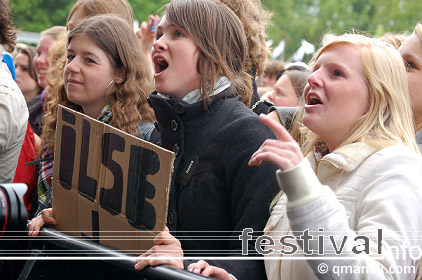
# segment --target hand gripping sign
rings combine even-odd
[[[152,247],[152,238],[160,231],[164,230],[167,213],[169,190],[174,159],[174,153],[142,140],[121,131],[70,109],[60,106],[58,112],[58,118],[56,132],[53,178],[53,212],[57,222],[57,230],[63,231],[72,235],[89,237],[103,245],[137,254]]]

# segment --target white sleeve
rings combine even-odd
[[[319,279],[348,279],[415,279],[416,271],[419,261],[403,251],[413,248],[421,249],[422,220],[420,216],[422,212],[422,196],[420,183],[422,182],[421,167],[419,160],[409,157],[402,157],[402,168],[390,170],[388,165],[394,166],[394,163],[381,163],[371,171],[371,176],[365,181],[366,185],[357,193],[355,202],[356,214],[353,221],[349,221],[346,210],[329,187],[318,184],[323,195],[307,204],[297,207],[287,207],[287,213],[291,229],[297,238],[307,230],[314,239],[308,243],[310,252],[314,257],[322,247],[325,256],[336,257],[335,259],[307,259],[307,262]],[[367,272],[342,275],[335,272],[334,268],[341,266],[363,269]],[[319,273],[318,268],[323,262],[328,271],[323,274]],[[368,248],[369,254],[357,254],[355,253]],[[334,237],[336,249],[330,241],[330,236]],[[323,236],[324,243],[318,242],[318,236]],[[399,249],[399,255],[388,248]],[[377,238],[382,229],[382,242]],[[378,253],[382,253],[379,259],[373,257]],[[339,257],[354,257],[354,259],[343,259]],[[350,223],[356,226],[354,230],[350,228]],[[406,273],[397,271],[408,269]],[[419,253],[415,251],[413,257]],[[343,248],[340,247],[345,240]],[[298,243],[304,249],[302,243]],[[337,256],[335,250],[339,251]]]
[[[308,204],[317,199],[321,196],[321,189],[319,181],[310,165],[310,164],[307,158],[304,158],[298,165],[291,169],[285,171],[277,170],[276,175],[280,187],[288,197],[287,207],[293,208]]]

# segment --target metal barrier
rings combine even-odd
[[[168,266],[162,265],[154,267],[148,267],[141,271],[134,270],[134,260],[126,257],[133,257],[126,254],[89,241],[76,238],[50,228],[43,228],[40,232],[37,242],[43,242],[41,250],[32,250],[32,257],[48,256],[50,252],[55,252],[76,251],[83,252],[83,256],[89,256],[89,252],[95,252],[96,256],[100,255],[105,257],[120,258],[111,260],[68,260],[45,260],[49,258],[35,259],[28,260],[18,279],[76,279],[147,279],[161,279],[165,280],[176,279],[196,280],[215,279],[195,274],[184,270]]]

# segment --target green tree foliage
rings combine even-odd
[[[378,37],[387,32],[398,33],[408,33],[412,31],[416,23],[422,21],[422,1],[418,0],[282,0],[261,0],[266,9],[274,12],[273,23],[269,31],[269,37],[277,43],[282,39],[286,41],[285,59],[287,60],[300,46],[300,40],[303,38],[319,47],[323,33],[331,32],[337,34],[349,31],[351,29],[356,29]]]
[[[55,25],[65,25],[67,17],[71,8],[76,1],[62,0],[9,0],[12,7],[13,16],[13,20],[16,26],[21,30],[35,32],[39,32]],[[132,7],[135,19],[137,19],[141,22],[147,19],[150,14],[156,14],[161,6],[168,1],[165,0],[128,0]]]
[[[286,42],[286,48],[284,57],[286,61],[300,46],[300,40],[303,38],[312,43],[318,48],[322,35],[327,32],[340,33],[348,31],[352,28],[365,31],[376,36],[380,36],[387,32],[399,33],[412,31],[415,24],[422,20],[422,0],[261,0],[264,7],[274,13],[273,22],[268,32],[268,39],[273,39],[275,45],[283,38]],[[14,22],[19,29],[26,31],[39,32],[54,25],[64,25],[68,14],[74,1],[64,0],[9,0],[13,8]],[[160,8],[169,0],[129,0],[134,12],[134,17],[141,22],[147,19],[149,14],[161,14]]]
[[[66,0],[30,0],[32,1],[24,0],[9,0],[12,7],[13,20],[17,28],[21,30],[35,32],[39,32],[55,25],[65,25],[68,13],[73,3]]]
[[[134,12],[134,15],[136,19],[140,22],[145,21],[147,20],[149,15],[152,14],[156,14],[160,15],[161,14],[160,9],[164,4],[168,2],[169,1],[163,0],[156,0],[152,1],[140,0],[128,0],[131,5]]]

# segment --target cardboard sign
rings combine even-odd
[[[58,118],[56,132],[53,178],[53,212],[57,222],[57,230],[78,236],[86,236],[103,245],[132,253],[136,255],[151,248],[154,236],[165,228],[172,171],[173,171],[174,153],[137,138],[73,110],[60,106],[58,112]]]

